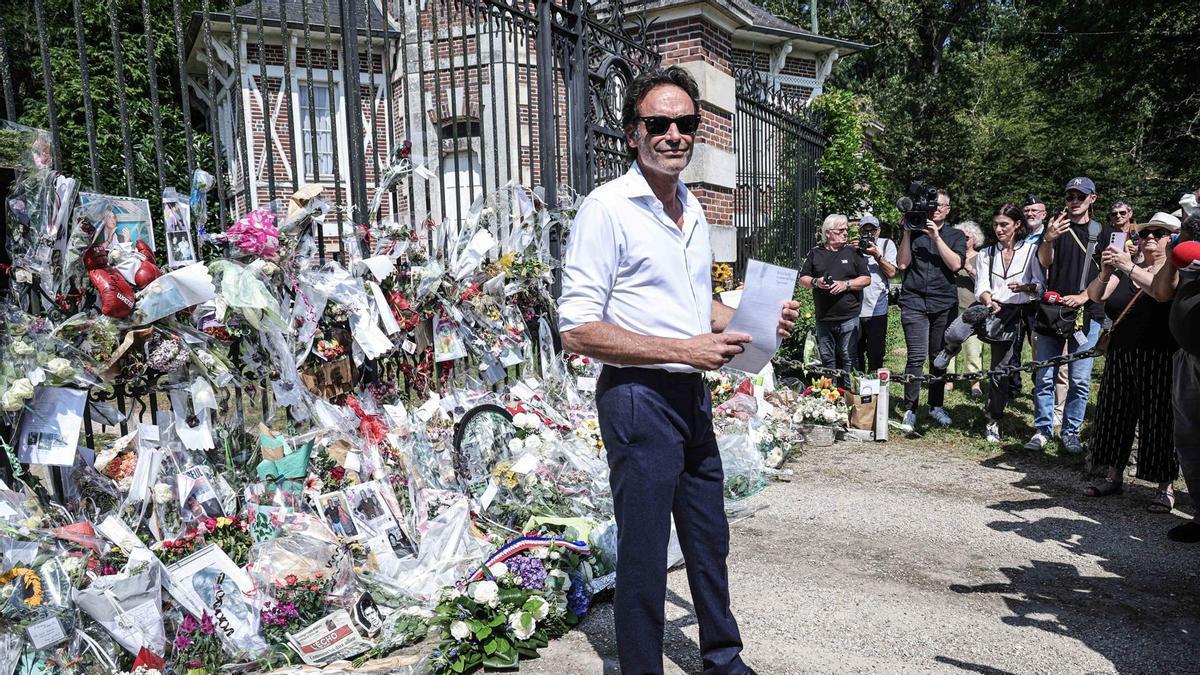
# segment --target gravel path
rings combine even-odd
[[[844,445],[810,451],[795,466],[792,482],[773,484],[748,503],[764,509],[734,525],[730,589],[750,662],[761,673],[927,672],[1024,673],[1200,673],[1200,549],[1166,541],[1165,531],[1186,516],[1148,514],[1143,508],[1153,494],[1147,487],[1132,487],[1123,495],[1100,500],[1080,496],[1081,474],[1017,454],[988,459],[940,457],[929,450],[892,444]],[[597,605],[582,624],[520,670],[525,673],[566,674],[617,673],[610,602]],[[668,577],[666,673],[699,673],[698,634],[684,572],[680,568]]]

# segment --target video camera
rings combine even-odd
[[[914,231],[924,230],[927,221],[931,220],[932,214],[938,209],[938,193],[936,188],[929,187],[922,181],[914,181],[909,184],[906,195],[901,197],[897,202],[897,208],[903,215],[901,221],[902,227],[907,230]]]

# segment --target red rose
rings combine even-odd
[[[296,576],[292,574],[288,574],[285,578],[286,583],[290,585],[295,584],[298,580]]]
[[[336,466],[331,469],[330,473],[331,477],[335,480],[342,480],[345,476],[345,468],[341,466]]]

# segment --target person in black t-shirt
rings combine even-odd
[[[1174,249],[1184,242],[1200,240],[1200,214],[1193,214],[1183,222],[1180,235],[1167,246],[1166,257],[1169,262],[1161,267],[1155,277],[1150,291],[1158,301],[1173,300],[1168,323],[1172,335],[1180,347],[1174,356],[1172,374],[1172,399],[1174,415],[1173,437],[1177,459],[1194,506],[1200,506],[1200,451],[1200,272],[1179,269],[1174,266],[1184,261],[1177,260]],[[1176,542],[1200,543],[1200,519],[1193,519],[1168,531],[1168,537]],[[1200,199],[1200,190],[1196,190],[1195,197]]]
[[[1129,459],[1136,430],[1138,437],[1137,478],[1158,483],[1158,494],[1148,507],[1151,512],[1169,513],[1175,504],[1172,484],[1178,473],[1173,432],[1172,391],[1172,360],[1178,346],[1169,329],[1170,302],[1158,302],[1149,292],[1156,272],[1165,262],[1165,249],[1170,237],[1180,229],[1178,218],[1159,212],[1149,222],[1135,225],[1140,237],[1141,261],[1137,262],[1123,246],[1105,248],[1102,254],[1102,270],[1087,288],[1090,301],[1103,305],[1107,317],[1114,322],[1111,329],[1090,448],[1095,465],[1108,468],[1105,482],[1087,488],[1087,494],[1098,497],[1122,492],[1125,467]]]
[[[946,190],[938,190],[938,206],[922,231],[904,230],[898,250],[897,267],[905,272],[899,303],[907,353],[906,374],[921,375],[926,362],[942,350],[946,329],[958,315],[958,295],[955,277],[965,262],[967,243],[966,237],[960,230],[943,226],[950,212],[950,196]],[[936,381],[929,385],[928,400],[931,416],[940,426],[950,426],[951,418],[943,408],[945,389],[944,382]],[[915,431],[916,411],[921,387],[920,382],[909,382],[904,385],[905,413],[900,427],[907,432]],[[946,371],[930,364],[931,375],[944,375]]]
[[[827,216],[822,225],[824,243],[811,249],[800,271],[799,282],[803,287],[813,289],[818,353],[824,367],[855,371],[860,369],[857,356],[859,336],[859,316],[863,289],[870,285],[871,281],[865,259],[847,244],[849,237],[848,218],[840,213]],[[849,377],[841,377],[841,386],[849,387]]]
[[[1060,305],[1052,308],[1067,318],[1074,314],[1076,321],[1074,333],[1056,333],[1054,327],[1039,321],[1034,324],[1038,334],[1034,358],[1039,361],[1062,355],[1066,351],[1073,354],[1093,349],[1099,337],[1104,318],[1103,303],[1089,303],[1087,285],[1099,274],[1100,265],[1095,253],[1110,244],[1112,228],[1092,219],[1091,208],[1097,197],[1095,184],[1089,177],[1076,177],[1065,185],[1065,207],[1046,227],[1038,252],[1039,263],[1046,269],[1046,288],[1062,297]],[[1079,436],[1089,398],[1093,358],[1085,358],[1068,363],[1068,390],[1065,402],[1061,430],[1061,440],[1066,453],[1077,454],[1083,450]],[[1035,371],[1034,386],[1035,433],[1025,446],[1029,450],[1042,450],[1053,435],[1056,367],[1043,367]]]

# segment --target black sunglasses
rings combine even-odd
[[[1110,215],[1115,216],[1124,216],[1126,215],[1130,212],[1126,210],[1113,210]]]
[[[1155,239],[1167,237],[1171,234],[1169,231],[1162,229],[1146,229],[1141,232],[1140,236],[1143,238],[1155,238]]]
[[[697,130],[700,123],[700,117],[697,113],[673,118],[664,116],[644,116],[639,118],[645,125],[648,132],[653,135],[659,135],[667,133],[673,122],[681,135],[693,135]]]

